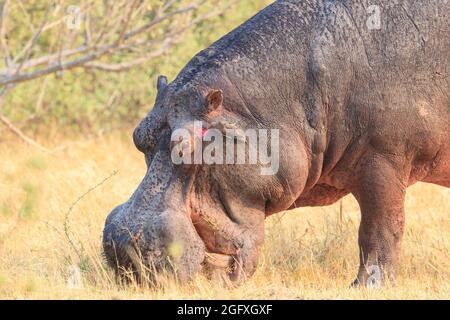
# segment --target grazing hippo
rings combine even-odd
[[[170,85],[162,75],[157,81],[158,93],[154,107],[134,131],[134,144],[145,156],[147,172],[141,183],[129,200],[112,211],[105,222],[103,245],[107,260],[115,269],[128,268],[140,277],[148,269],[157,275],[165,269],[182,281],[188,280],[201,270],[222,270],[228,279],[237,284],[255,272],[264,238],[264,219],[270,215],[290,208],[329,205],[350,193],[357,199],[361,210],[361,223],[359,231],[360,265],[355,284],[366,284],[373,267],[378,267],[384,280],[395,277],[405,220],[404,205],[406,188],[420,180],[450,188],[450,9],[448,0],[415,1],[411,0],[380,1],[378,7],[365,0],[287,0],[277,1],[194,57]],[[224,134],[219,138],[228,141],[227,130],[245,131],[244,135],[235,135],[224,149],[226,153],[245,145],[245,163],[207,163],[203,161],[175,163],[173,154],[190,157],[209,143],[203,138],[212,128]],[[262,173],[260,159],[254,163],[247,161],[254,145],[245,132],[250,130],[278,132],[277,145],[266,139],[265,147],[278,154],[278,164],[272,174]],[[189,134],[187,138],[173,139],[173,135],[180,130]]]

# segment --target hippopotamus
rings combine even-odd
[[[450,10],[448,0],[415,1],[411,0],[379,1],[377,6],[366,0],[287,0],[275,2],[192,58],[171,83],[164,75],[158,78],[156,100],[152,109],[134,130],[133,139],[136,148],[144,154],[147,167],[146,175],[128,201],[113,209],[106,220],[103,238],[105,258],[116,271],[129,270],[139,278],[148,271],[153,280],[163,273],[174,277],[183,284],[203,270],[210,276],[219,273],[231,283],[241,283],[255,272],[264,239],[264,221],[270,215],[293,208],[331,205],[349,193],[355,197],[360,207],[361,219],[359,230],[359,267],[354,285],[367,285],[374,267],[379,269],[383,283],[395,279],[405,221],[405,189],[419,181],[450,187]],[[219,139],[229,142],[227,130],[240,130],[225,147],[227,153],[244,145],[247,159],[252,146],[245,132],[249,130],[277,132],[279,142],[271,147],[269,139],[265,142],[269,152],[278,153],[278,164],[272,173],[262,172],[262,161],[208,163],[204,161],[175,163],[173,154],[191,157],[199,148],[209,146],[205,134],[214,129],[223,134]],[[173,139],[173,134],[181,130],[188,133],[188,138]]]

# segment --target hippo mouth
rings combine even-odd
[[[228,279],[232,283],[238,283],[241,278],[242,272],[242,262],[239,256],[217,253],[212,253],[205,251],[205,257],[204,264],[207,275],[215,280],[223,281],[228,284]]]

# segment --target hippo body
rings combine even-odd
[[[360,265],[355,284],[365,284],[369,275],[367,268],[373,265],[380,266],[384,275],[394,279],[404,227],[404,203],[406,188],[420,180],[450,188],[450,3],[446,0],[415,1],[409,0],[383,1],[374,9],[367,0],[304,0],[277,1],[194,57],[169,85],[162,76],[158,82],[158,96],[153,109],[136,128],[133,136],[136,147],[145,154],[148,170],[141,184],[129,201],[113,210],[105,223],[104,250],[113,267],[130,266],[139,274],[144,266],[155,265],[157,270],[167,266],[167,257],[176,262],[175,272],[180,279],[189,279],[205,265],[211,255],[230,257],[229,279],[237,282],[251,275],[255,270],[264,236],[264,220],[267,216],[290,208],[330,205],[351,192],[361,207],[361,223],[359,231]],[[208,129],[219,123],[231,124],[241,129],[256,128],[277,128],[280,133],[280,163],[278,173],[262,177],[253,165],[174,165],[170,160],[170,152],[177,146],[170,142],[170,134],[178,128],[190,128],[191,121],[202,120]],[[181,244],[181,252],[176,258],[171,252],[173,243]]]

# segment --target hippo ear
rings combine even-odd
[[[221,90],[213,90],[207,95],[206,99],[207,101],[208,111],[213,111],[220,107],[222,105],[223,101],[223,94]]]
[[[167,87],[168,83],[167,77],[163,75],[160,75],[158,78],[157,83],[157,87],[158,93],[162,92]]]

